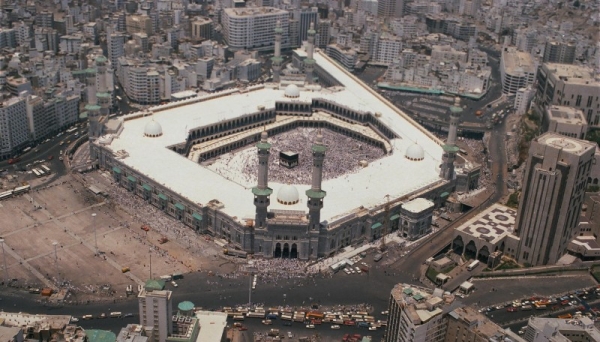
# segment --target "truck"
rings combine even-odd
[[[467,269],[468,271],[472,271],[474,269],[478,266],[480,262],[477,260],[474,261],[470,264],[468,265]]]
[[[383,254],[379,253],[375,255],[373,260],[376,262],[378,262],[383,258]]]
[[[20,161],[20,158],[16,157],[14,158],[10,158],[8,162],[10,164],[14,164]]]

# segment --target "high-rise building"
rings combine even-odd
[[[515,232],[520,238],[516,256],[519,263],[535,266],[540,265],[554,264],[566,251],[569,242],[573,239],[579,218],[596,147],[595,143],[571,138],[555,133],[549,133],[544,134],[532,141],[527,162],[515,228]]]
[[[567,43],[552,41],[548,41],[545,45],[543,60],[543,62],[555,63],[572,64],[574,63],[575,59],[576,48],[575,44]]]
[[[578,108],[584,112],[588,124],[592,127],[600,128],[600,79],[594,73],[593,69],[588,67],[565,64],[549,63],[544,63],[538,71],[537,76],[537,90],[534,102],[541,111],[549,105],[559,105]]]
[[[275,33],[273,29],[276,25],[277,21],[281,21],[281,27],[283,31],[282,38],[282,47],[287,47],[288,43],[289,22],[289,12],[284,10],[270,7],[259,7],[255,8],[225,8],[222,15],[223,30],[223,34],[226,41],[230,48],[234,50],[245,49],[270,50],[274,49]]]
[[[25,97],[12,97],[7,100],[2,102],[0,108],[0,159],[5,159],[9,157],[26,144],[29,140],[29,128],[27,116],[26,100]]]
[[[293,13],[294,18],[299,20],[299,40],[300,44],[308,39],[308,31],[312,22],[316,29],[317,27],[319,17],[318,12],[318,7],[313,7],[309,8],[305,7]]]
[[[148,342],[165,342],[168,336],[173,333],[173,325],[171,321],[173,315],[172,304],[172,292],[164,289],[164,281],[160,280],[148,280],[143,288],[138,295],[139,312],[140,320],[140,325],[144,327],[152,327],[154,340]]]
[[[197,18],[191,22],[191,40],[196,41],[211,40],[213,32],[213,23],[211,19],[207,18]]]
[[[500,63],[500,67],[502,86],[502,92],[507,95],[514,94],[520,89],[533,84],[537,67],[537,66],[530,53],[518,51],[513,47],[505,47],[502,52]]]
[[[403,16],[404,12],[404,0],[378,0],[377,16],[380,18],[399,18]]]
[[[128,15],[126,18],[126,26],[127,32],[131,34],[138,33],[145,33],[148,35],[153,35],[152,24],[152,19],[146,15]]]
[[[113,66],[117,65],[117,61],[119,57],[124,56],[124,47],[126,38],[123,34],[117,33],[113,33],[107,36],[108,57]]]
[[[444,341],[446,329],[446,320],[444,317],[442,306],[444,305],[443,292],[441,288],[436,295],[427,290],[404,284],[398,284],[392,289],[389,300],[389,314],[385,342],[440,342]]]

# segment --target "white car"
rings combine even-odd
[[[70,321],[73,322],[78,322],[79,320],[79,319],[75,317],[71,317]]]
[[[293,336],[292,332],[288,332],[288,338],[293,338]]]
[[[331,329],[332,329],[336,330],[341,328],[340,325],[334,324],[335,325],[331,325]]]
[[[311,324],[306,325],[306,328],[309,329],[314,329],[315,327],[315,325]]]
[[[178,285],[175,281],[171,281],[171,283],[174,287],[178,287]]]

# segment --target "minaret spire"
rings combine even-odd
[[[278,83],[280,82],[280,76],[281,64],[283,60],[281,56],[281,42],[283,30],[281,27],[281,22],[279,19],[276,24],[275,33],[275,40],[274,55],[271,60],[272,60],[273,76],[273,82]]]
[[[456,145],[456,141],[458,125],[462,111],[463,110],[460,104],[460,98],[456,96],[454,105],[450,107],[450,122],[447,141],[443,146],[442,166],[441,164],[440,177],[451,181],[454,177],[454,160],[459,149]]]
[[[254,202],[256,209],[255,222],[254,227],[257,229],[265,229],[267,225],[267,210],[270,203],[270,200],[269,196],[273,193],[272,189],[268,187],[268,168],[271,145],[267,142],[268,134],[265,128],[261,133],[260,140],[257,144],[258,162],[258,182],[257,186],[253,187],[252,191],[254,195]]]
[[[314,22],[311,22],[308,32],[307,54],[307,58],[304,60],[304,64],[306,75],[306,83],[311,85],[314,81],[313,73],[315,61],[313,58],[314,44],[315,36],[316,32],[314,28]]]

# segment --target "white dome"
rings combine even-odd
[[[279,190],[277,194],[277,201],[282,204],[287,205],[291,205],[295,204],[299,202],[299,195],[298,190],[294,186],[287,184],[288,185],[283,185]]]
[[[151,120],[145,125],[144,130],[144,135],[147,137],[158,137],[162,135],[162,129],[161,125],[157,122],[153,120]]]
[[[292,84],[289,84],[285,89],[285,96],[291,98],[295,98],[299,97],[300,93],[299,89],[296,85]]]
[[[419,161],[424,159],[424,151],[422,147],[416,144],[413,144],[407,148],[405,155],[405,158],[415,161]]]

